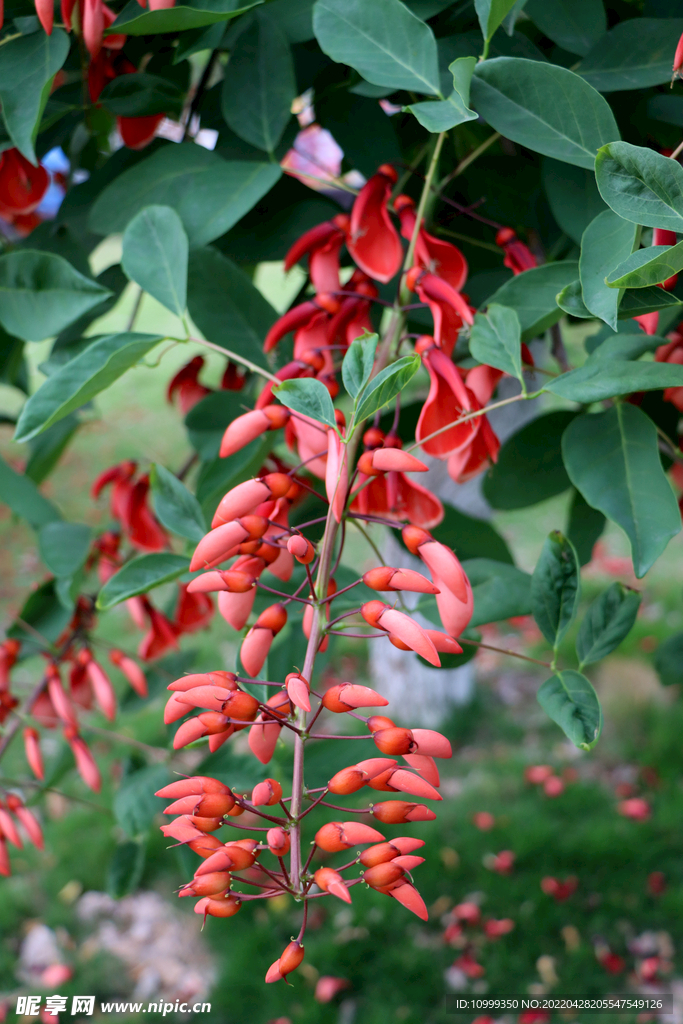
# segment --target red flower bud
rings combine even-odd
[[[322,849],[328,852],[338,852],[348,849],[354,845],[383,840],[383,836],[371,827],[357,822],[329,822],[319,829],[315,837],[316,844]]]
[[[236,894],[228,893],[223,898],[209,897],[199,900],[194,909],[195,913],[222,918],[226,918],[234,916],[241,908],[242,902]]]
[[[254,806],[271,806],[275,805],[281,800],[283,792],[280,783],[273,779],[269,778],[255,785],[252,794],[252,799],[251,801]]]
[[[314,875],[314,879],[319,888],[336,896],[346,902],[351,904],[351,897],[342,877],[339,873],[330,868],[324,867],[316,871]]]
[[[180,896],[197,896],[201,897],[214,896],[225,892],[230,888],[231,882],[231,874],[228,872],[222,872],[214,871],[196,878],[182,887],[179,893]]]
[[[311,563],[315,556],[315,549],[311,543],[299,533],[290,537],[287,543],[287,550],[302,564],[307,565]]]
[[[437,816],[430,809],[423,805],[401,801],[387,801],[373,806],[372,813],[375,818],[385,824],[397,824],[418,821],[434,820]]]
[[[291,839],[289,833],[280,826],[269,829],[266,836],[269,850],[274,856],[283,857],[289,852],[291,845]]]
[[[370,688],[358,684],[342,683],[330,687],[323,696],[322,703],[326,709],[335,713],[341,713],[363,707],[387,706],[389,702],[375,691]]]
[[[412,732],[408,729],[399,727],[392,728],[382,729],[378,730],[373,733],[373,738],[378,748],[383,753],[391,755],[409,753],[417,749],[414,741]]]
[[[388,861],[376,865],[367,869],[364,873],[363,878],[366,883],[373,888],[380,889],[390,885],[403,877],[404,873],[403,869],[392,862]]]
[[[307,712],[311,711],[310,699],[309,695],[310,687],[307,681],[299,673],[291,673],[286,676],[285,682],[287,693],[293,704]]]

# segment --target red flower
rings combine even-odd
[[[181,410],[184,416],[203,398],[212,393],[210,389],[198,382],[198,376],[206,362],[203,356],[196,356],[176,373],[169,383],[167,390],[167,401],[172,403],[176,394],[178,395]]]
[[[429,306],[434,322],[434,340],[436,345],[444,350],[445,354],[450,357],[457,341],[463,323],[473,324],[474,320],[473,312],[464,297],[446,281],[427,271],[421,271],[420,267],[413,267],[406,276],[406,285],[411,291],[416,291],[421,301]]]
[[[133,150],[141,150],[153,141],[158,127],[166,115],[162,113],[143,117],[117,117],[117,126],[123,142],[126,147]]]
[[[0,215],[8,217],[29,214],[39,205],[50,183],[50,177],[46,169],[40,165],[34,167],[17,149],[13,148],[0,153]]]
[[[142,596],[139,600],[142,608],[149,621],[149,628],[138,649],[138,655],[144,662],[160,657],[171,649],[177,649],[178,645],[177,639],[178,631],[174,624],[170,622],[166,616],[152,605],[148,598]]]
[[[188,592],[188,585],[180,583],[179,587],[180,591],[175,616],[175,624],[179,631],[185,633],[193,632],[208,627],[214,612],[214,604],[208,594],[199,592]]]
[[[620,802],[617,806],[618,813],[625,817],[629,818],[636,821],[645,821],[649,819],[651,815],[651,809],[649,803],[643,798],[634,797]]]
[[[541,881],[540,885],[543,892],[554,897],[557,902],[562,902],[569,898],[576,890],[578,886],[578,879],[574,876],[569,876],[562,882],[553,877],[544,877]]]
[[[496,244],[504,250],[504,265],[513,271],[514,276],[537,266],[537,260],[526,245],[519,240],[512,228],[506,227],[499,230],[496,236]]]
[[[131,491],[123,524],[130,541],[134,546],[144,551],[161,551],[168,545],[166,535],[162,528],[155,518],[148,504],[148,494],[150,486],[149,476],[145,474],[136,482]]]
[[[365,515],[375,515],[401,522],[408,522],[423,529],[432,529],[443,520],[444,510],[441,501],[426,488],[418,484],[404,472],[390,471],[370,477],[359,470],[355,490],[358,492],[351,506],[351,510]],[[395,445],[398,450],[398,439],[390,435],[386,438],[385,447],[376,447],[374,451],[392,450]],[[376,431],[372,439],[382,441],[381,431]]]
[[[356,265],[373,279],[386,283],[398,273],[403,259],[403,249],[397,232],[390,218],[387,207],[392,188],[397,180],[397,174],[391,165],[383,164],[361,190],[353,205],[350,222],[350,232],[346,246]]]
[[[457,247],[428,233],[421,224],[418,234],[415,252],[416,262],[424,269],[446,281],[454,290],[460,291],[464,285],[468,271],[467,260]],[[410,242],[413,236],[416,220],[415,203],[408,195],[399,195],[394,202],[394,207],[399,216],[402,236]]]
[[[430,376],[430,390],[421,412],[415,432],[416,439],[426,453],[440,459],[445,459],[453,453],[470,447],[480,428],[482,417],[474,418],[446,430],[442,429],[454,422],[459,416],[478,409],[479,405],[472,392],[468,391],[459,371],[445,353],[436,347],[425,348],[432,339],[424,335],[418,342],[415,351],[421,352],[424,364]],[[422,441],[438,430],[443,430],[438,436]]]
[[[308,256],[310,278],[316,292],[334,292],[340,289],[339,274],[339,254],[350,225],[349,217],[345,214],[339,214],[330,221],[323,222],[303,234],[288,251],[284,263],[285,271],[289,271],[303,256]]]

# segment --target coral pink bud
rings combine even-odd
[[[394,447],[376,448],[371,454],[372,465],[374,469],[383,472],[425,472],[429,469],[423,462],[409,453]]]
[[[190,896],[209,897],[223,894],[230,888],[231,882],[231,874],[228,872],[221,872],[215,871],[196,878],[191,882],[182,887],[178,896]]]
[[[190,570],[193,571],[214,566],[229,557],[235,547],[250,537],[245,528],[237,519],[218,526],[203,537],[197,546],[190,563]],[[267,527],[267,522],[264,518],[264,534]]]
[[[283,793],[281,784],[273,779],[269,778],[255,785],[253,790],[251,803],[257,806],[275,806],[282,798]]]
[[[676,48],[673,65],[673,73],[672,80],[677,77],[681,77],[681,70],[683,67],[683,35],[681,35]]]
[[[219,848],[223,845],[216,836],[206,835],[198,830],[195,839],[187,842],[188,847],[199,856],[204,859],[208,858]]]
[[[252,866],[255,860],[253,853],[234,844],[228,844],[224,846],[221,844],[220,848],[212,852],[194,873],[196,877],[220,871],[239,871],[244,870]]]
[[[401,801],[387,801],[373,805],[372,813],[375,818],[385,824],[398,824],[416,821],[434,820],[437,816],[430,809],[423,805]]]
[[[372,758],[353,766],[347,767],[336,773],[328,783],[328,788],[333,794],[346,795],[357,791],[377,776],[396,766],[396,761],[385,758]]]
[[[47,675],[47,691],[55,711],[59,718],[65,723],[76,726],[77,722],[76,714],[72,704],[63,687],[57,668],[49,665]]]
[[[3,835],[11,844],[20,849],[24,847],[20,836],[15,824],[7,810],[0,803],[0,835]]]
[[[371,733],[373,733],[381,729],[390,728],[395,728],[395,722],[386,716],[375,715],[369,717],[366,724]]]
[[[226,918],[234,916],[241,908],[242,902],[236,894],[228,893],[222,898],[209,897],[199,900],[194,909],[195,913],[221,918]]]
[[[75,735],[70,739],[64,731],[66,737],[75,759],[77,769],[83,781],[89,788],[95,792],[99,792],[101,788],[101,777],[96,763],[85,741],[80,737]]]
[[[213,528],[253,512],[259,505],[268,500],[275,500],[285,496],[292,486],[292,481],[290,477],[281,473],[271,473],[260,479],[254,479],[246,481],[233,488],[224,496],[219,505],[212,521]]]
[[[204,794],[213,794],[226,795],[232,792],[229,787],[217,780],[210,777],[196,776],[179,780],[164,787],[155,793],[156,796],[164,798],[178,798],[191,795],[200,796]]]
[[[43,760],[40,745],[39,734],[35,728],[28,727],[23,730],[25,753],[27,761],[36,778],[42,781],[45,777]]]
[[[325,480],[326,494],[336,520],[340,524],[343,513],[348,492],[348,466],[346,446],[339,437],[335,430],[330,428],[327,432],[328,449]]]
[[[403,528],[402,533],[402,538],[405,545],[412,554],[418,554],[420,545],[433,540],[432,536],[427,531],[415,526],[410,525]]]
[[[283,977],[279,969],[279,958],[271,965],[266,974],[265,979],[265,983],[274,983],[282,979]]]
[[[304,958],[304,946],[297,941],[293,941],[288,944],[280,958],[279,965],[279,970],[282,977],[284,977],[293,971],[300,965]]]
[[[243,641],[240,650],[240,659],[246,673],[251,677],[256,676],[264,665],[274,638],[274,633],[270,630],[256,626],[250,629]]]
[[[180,700],[178,694],[173,693],[166,703],[164,713],[164,723],[168,725],[178,720],[186,715],[190,709],[190,705]]]
[[[347,903],[351,904],[351,897],[342,877],[339,873],[330,868],[324,867],[316,871],[314,875],[314,879],[319,888],[334,895]]]
[[[176,680],[166,688],[175,692],[187,692],[199,686],[218,686],[230,690],[237,690],[236,673],[219,670],[206,673],[194,673],[183,676]]]
[[[333,976],[322,976],[318,978],[314,994],[314,997],[317,1002],[324,1004],[331,1002],[340,991],[350,987],[350,983],[347,979]]]
[[[428,912],[424,901],[414,886],[408,883],[404,883],[391,889],[389,895],[398,901],[407,909],[423,920],[428,920]]]
[[[302,564],[306,565],[311,563],[315,556],[315,550],[311,542],[300,534],[297,534],[290,537],[287,543],[287,550]]]
[[[221,458],[229,457],[271,428],[271,422],[264,410],[257,409],[239,416],[229,424],[223,436],[220,447],[219,454]]]
[[[651,815],[651,809],[649,804],[644,798],[631,798],[620,802],[617,806],[618,813],[625,817],[630,818],[636,821],[643,821],[648,820]]]
[[[361,613],[369,624],[378,627],[394,634],[410,648],[436,667],[440,667],[440,661],[437,650],[423,628],[408,616],[378,601],[370,601],[361,606]]]
[[[322,704],[326,709],[335,713],[341,713],[364,707],[388,706],[388,701],[372,689],[358,684],[342,683],[330,687],[325,693],[322,699]]]
[[[373,732],[373,738],[379,750],[386,754],[392,755],[409,753],[417,748],[411,730],[399,727],[388,727],[390,728],[380,729]]]
[[[297,673],[291,673],[287,675],[285,682],[287,693],[294,705],[307,712],[311,711],[310,699],[309,695],[310,689],[308,682],[302,676]]]
[[[101,0],[85,0],[83,11],[83,20],[82,25],[83,39],[91,57],[95,59],[101,51],[104,27],[104,14]]]
[[[392,861],[387,861],[375,865],[369,868],[364,872],[363,879],[370,887],[380,889],[390,885],[404,876],[404,870]]]
[[[417,753],[435,757],[447,759],[452,757],[452,748],[450,743],[446,737],[439,733],[433,730],[416,728],[411,731],[414,739],[417,744]]]
[[[96,702],[107,718],[111,721],[116,717],[117,705],[116,696],[111,683],[103,668],[90,656],[85,666],[87,675],[93,689]]]
[[[527,767],[524,772],[524,777],[527,782],[535,785],[539,785],[543,783],[554,774],[552,767],[548,765],[533,765]]]
[[[383,789],[396,792],[405,792],[426,799],[442,800],[441,794],[425,780],[405,769],[397,768],[390,770],[386,775],[386,779],[383,775],[376,779],[369,782],[370,788]]]
[[[9,857],[4,839],[0,835],[0,875],[7,877],[11,877],[11,866]]]
[[[460,644],[452,637],[447,634],[442,633],[436,630],[426,629],[425,631],[433,643],[439,653],[457,654],[461,654],[463,650]]]
[[[283,857],[288,853],[291,847],[291,839],[289,833],[284,829],[280,827],[276,827],[268,830],[266,837],[269,850],[274,856]]]
[[[400,855],[401,851],[392,841],[372,846],[362,852],[359,858],[359,862],[364,866],[369,868],[392,860]]]
[[[559,796],[564,792],[565,786],[563,780],[554,775],[547,778],[543,784],[543,788],[546,795],[551,798],[555,798]]]
[[[419,556],[429,568],[433,576],[438,577],[453,594],[462,602],[466,602],[468,597],[467,588],[467,578],[459,561],[451,549],[437,541],[430,540],[420,545],[418,551]]]
[[[226,571],[209,571],[190,581],[187,588],[188,593],[200,593],[225,592],[241,594],[246,593],[254,588],[257,582],[256,577],[244,572],[233,570]]]
[[[371,589],[379,591],[403,591],[432,594],[439,594],[439,589],[425,577],[413,570],[388,567],[377,567],[365,573],[362,578],[364,583]]]
[[[432,785],[438,787],[440,784],[440,779],[439,772],[433,757],[421,754],[403,754],[403,758],[406,763],[415,770]]]
[[[112,649],[109,655],[111,662],[120,669],[132,687],[139,696],[144,697],[148,695],[147,681],[143,670],[133,659],[116,649]]]
[[[375,829],[357,822],[329,822],[318,830],[315,836],[315,843],[322,849],[328,852],[338,852],[348,849],[353,845],[380,841],[385,838]]]
[[[28,808],[24,806],[20,798],[13,794],[9,794],[7,798],[7,805],[9,809],[20,821],[34,846],[40,850],[44,849],[44,841],[41,827],[37,819]]]

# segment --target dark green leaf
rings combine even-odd
[[[21,442],[30,439],[83,405],[109,386],[127,370],[134,365],[161,340],[161,336],[131,333],[104,336],[96,340],[77,356],[64,365],[45,381],[35,394],[28,399],[20,415],[14,439]]]
[[[608,275],[606,282],[611,288],[643,288],[663,282],[683,269],[683,241],[675,245],[657,245],[635,251]]]
[[[595,544],[603,532],[606,524],[605,516],[599,511],[588,505],[579,490],[573,489],[573,496],[569,511],[566,534],[576,550],[580,566],[584,566],[590,562]]]
[[[559,46],[571,53],[585,56],[603,35],[608,27],[602,0],[525,0],[524,12],[544,34]]]
[[[596,151],[602,146],[619,138],[619,131],[610,108],[602,96],[577,75],[560,66],[519,58],[503,57],[481,62],[474,71],[471,93],[473,106],[490,125],[506,137],[532,150],[565,162],[590,169],[594,166]]]
[[[580,579],[578,559],[572,544],[560,531],[552,531],[546,540],[532,577],[531,592],[532,614],[544,637],[556,650],[576,616],[580,597]]]
[[[489,522],[469,516],[453,506],[444,503],[444,519],[437,527],[430,530],[434,538],[454,550],[460,560],[484,557],[503,563],[514,564],[513,558],[505,541]]]
[[[671,311],[673,306],[674,316],[680,318],[680,311],[675,308],[681,305],[681,301],[677,296],[658,287],[645,287],[636,289],[628,289],[624,291],[619,310],[619,320],[629,320],[634,317],[661,310]],[[664,324],[660,328],[663,332],[667,329]]]
[[[199,503],[195,497],[176,476],[160,464],[153,464],[150,476],[154,509],[159,520],[165,527],[174,533],[195,542],[201,540],[207,531],[205,520]]]
[[[251,360],[258,365],[266,366],[263,352],[263,342],[268,331],[277,318],[276,312],[256,288],[248,276],[229,259],[210,247],[191,253],[189,265],[188,288],[188,306],[191,317],[207,339]]]
[[[155,816],[161,809],[158,798],[153,794],[170,781],[168,769],[162,765],[149,765],[125,774],[114,796],[113,809],[116,820],[126,834],[133,838],[147,832],[151,826]]]
[[[473,589],[474,611],[469,626],[473,627],[514,617],[529,614],[531,610],[531,577],[510,564],[497,562],[488,558],[477,558],[464,561],[463,565]]]
[[[490,41],[499,26],[515,4],[515,0],[474,0],[474,5],[480,25],[483,37],[486,41]]]
[[[586,229],[582,239],[579,269],[583,300],[588,310],[615,330],[620,297],[619,293],[605,284],[605,278],[616,265],[626,260],[633,250],[636,240],[637,228],[633,223],[623,219],[611,210],[604,210]]]
[[[230,59],[224,74],[222,96],[222,109],[225,120],[235,134],[257,148],[272,153],[280,140],[291,113],[291,107],[297,91],[292,58],[287,38],[275,21],[261,11],[256,13],[251,26],[241,33],[230,55]]]
[[[606,338],[596,347],[590,351],[589,361],[594,362],[600,360],[611,361],[615,359],[620,360],[635,360],[647,352],[653,352],[656,348],[665,343],[664,339],[655,335],[648,335],[640,331],[636,333],[621,333]]]
[[[112,898],[119,899],[134,892],[137,888],[141,879],[144,868],[146,856],[145,845],[135,842],[128,842],[117,845],[107,868],[106,891]]]
[[[654,656],[654,666],[663,685],[674,685],[683,682],[683,633],[678,633],[669,637],[658,646]]]
[[[352,66],[371,84],[438,95],[440,91],[436,41],[431,29],[398,0],[373,0],[372,4],[359,0],[318,0],[314,6],[313,25],[316,37],[321,49],[336,62]]]
[[[260,0],[240,4],[240,0],[187,0],[182,4],[169,8],[142,10],[136,0],[130,0],[107,33],[122,33],[135,36],[184,31],[203,27],[233,18],[261,2]]]
[[[562,230],[576,243],[580,244],[583,233],[592,220],[606,208],[597,188],[593,171],[557,161],[549,158],[544,158],[542,164],[543,184],[553,216]]]
[[[486,314],[476,313],[470,337],[470,352],[478,362],[492,366],[522,381],[521,344],[521,328],[519,318],[514,309],[490,302]]]
[[[229,162],[198,145],[168,143],[153,154],[119,174],[100,194],[92,206],[89,219],[90,230],[103,235],[123,232],[131,219],[143,208],[150,205],[171,206],[181,217],[191,248],[201,247],[228,231],[275,183],[282,172],[277,164],[238,160]]]
[[[30,444],[30,455],[25,468],[25,475],[31,479],[34,483],[39,484],[51,473],[80,425],[77,415],[71,414],[63,419],[41,434],[34,438]]]
[[[97,600],[97,607],[101,610],[106,610],[131,597],[145,593],[162,584],[176,579],[188,570],[189,558],[167,552],[159,552],[139,556],[126,563],[120,570],[107,581],[100,591]]]
[[[447,99],[414,103],[405,108],[413,113],[421,125],[431,132],[440,132],[447,131],[460,124],[477,118],[477,113],[469,108],[471,79],[476,62],[474,57],[461,57],[450,63],[449,70],[453,75],[454,89]]]
[[[5,125],[13,143],[31,163],[37,163],[34,146],[38,129],[49,93],[49,86],[54,76],[64,63],[69,51],[69,40],[67,34],[60,29],[55,29],[49,37],[41,30],[15,38],[5,37],[0,53],[0,102]]]
[[[522,341],[528,341],[540,334],[562,317],[562,310],[557,306],[556,296],[565,286],[572,283],[578,276],[578,262],[566,260],[562,262],[546,264],[512,277],[495,292],[484,305],[495,303],[510,307],[517,312],[522,331]]]
[[[556,297],[557,304],[563,311],[574,317],[588,319],[593,319],[593,315],[586,306],[583,297],[581,285],[581,281],[577,279],[563,289]]]
[[[657,434],[653,423],[640,409],[629,403],[621,402],[602,413],[577,417],[565,432],[562,446],[565,465],[571,480],[589,504],[622,527],[630,539],[635,573],[639,578],[644,575],[681,528],[681,518],[676,499],[662,468],[658,453]]]
[[[53,504],[39,492],[34,482],[26,476],[16,472],[0,457],[0,501],[7,506],[17,515],[36,528],[52,521],[61,519],[61,514]]]
[[[25,343],[21,339],[13,338],[0,329],[0,383],[16,388],[27,394],[29,390],[28,369],[24,354]]]
[[[576,641],[576,650],[581,671],[585,665],[599,661],[614,651],[630,631],[635,622],[641,601],[641,594],[619,583],[615,582],[592,602],[587,611],[581,624]]]
[[[328,390],[322,382],[314,378],[286,380],[278,386],[273,388],[274,393],[283,405],[330,427],[336,427],[334,406]]]
[[[600,92],[641,89],[670,82],[672,72],[672,44],[683,32],[683,19],[633,18],[619,22],[604,36],[598,40],[579,66],[577,72]]]
[[[110,291],[76,271],[65,259],[51,253],[25,250],[12,252],[0,258],[0,322],[10,334],[28,341],[40,341],[57,334],[80,316],[100,303],[110,295]]]
[[[564,398],[586,404],[637,391],[657,390],[662,388],[683,386],[683,368],[672,364],[649,362],[637,362],[613,359],[608,360],[590,359],[581,367],[555,378],[545,385],[545,389]]]
[[[47,523],[40,529],[38,543],[40,557],[50,572],[59,577],[70,577],[80,569],[86,560],[90,548],[91,532],[90,527],[77,523],[53,521]]]
[[[678,162],[665,157],[651,149],[620,142],[616,142],[599,149],[595,168],[598,187],[605,202],[622,218],[645,226],[663,228],[675,231],[683,231],[683,169]]]
[[[488,502],[496,509],[524,508],[546,500],[564,491],[571,485],[562,461],[561,448],[562,435],[575,415],[564,409],[543,414],[525,425],[503,444],[497,461],[484,478],[483,492]]]
[[[182,317],[185,311],[187,295],[188,255],[188,241],[181,219],[171,207],[153,205],[142,209],[128,224],[123,237],[123,251],[121,264],[127,276],[178,317]]]
[[[208,26],[184,31],[179,39],[172,63],[177,64],[195,54],[207,50],[212,50],[219,47],[226,32],[226,25],[221,21]]]
[[[353,399],[357,398],[369,380],[374,365],[375,355],[379,339],[377,334],[366,334],[353,341],[344,357],[342,364],[342,379],[347,392]]]
[[[313,7],[313,0],[275,0],[268,6],[268,14],[280,27],[291,44],[307,42],[314,38],[312,19]]]
[[[598,740],[602,729],[603,718],[599,700],[589,680],[580,673],[573,670],[564,670],[555,674],[543,683],[537,694],[538,702],[551,719],[557,723],[574,745],[584,750],[590,750]]]
[[[365,389],[359,402],[354,421],[358,424],[372,416],[397,396],[406,386],[421,366],[421,361],[418,355],[402,357],[392,364],[388,366],[374,377]]]
[[[659,93],[650,98],[647,103],[647,114],[649,118],[678,126],[683,126],[683,95],[667,95]]]
[[[116,116],[127,117],[149,116],[162,113],[168,116],[181,113],[184,101],[184,92],[177,84],[159,76],[143,73],[120,75],[106,85],[99,97],[99,101]]]

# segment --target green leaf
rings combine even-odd
[[[222,92],[222,110],[224,119],[235,134],[257,148],[272,153],[279,142],[291,115],[291,106],[297,92],[293,61],[287,38],[275,21],[260,11],[256,15],[250,27],[240,34],[234,47],[224,74]]]
[[[478,63],[472,81],[472,103],[480,115],[495,129],[507,138],[532,150],[571,164],[593,169],[596,151],[602,146],[619,138],[619,131],[610,108],[602,96],[577,75],[559,66],[521,58],[502,57]]]
[[[580,579],[578,559],[572,544],[560,531],[552,531],[546,540],[532,577],[531,592],[532,614],[543,635],[556,652],[559,645],[576,616],[580,597]]]
[[[683,633],[678,633],[669,637],[660,644],[654,654],[654,666],[659,676],[661,683],[666,686],[678,684],[683,681]]]
[[[638,391],[658,390],[662,388],[683,386],[683,366],[663,363],[630,361],[613,359],[590,359],[581,367],[563,374],[544,385],[544,389],[569,400],[587,404]]]
[[[122,33],[135,36],[177,32],[199,28],[236,17],[263,1],[255,0],[239,6],[241,0],[186,0],[183,4],[170,8],[143,10],[136,0],[129,0],[128,4],[105,33],[110,34]]]
[[[90,527],[77,523],[53,521],[43,525],[39,532],[38,543],[40,557],[48,569],[57,577],[71,577],[81,568],[87,558],[90,547],[91,533]]]
[[[435,539],[453,549],[461,561],[483,557],[499,562],[513,565],[514,561],[506,542],[489,522],[469,516],[451,505],[444,503],[444,518],[440,524],[430,531]]]
[[[86,403],[108,387],[162,340],[162,336],[132,333],[121,333],[98,338],[93,343],[50,376],[28,400],[22,410],[15,433],[15,441],[29,440]]]
[[[141,843],[131,841],[117,845],[107,868],[106,882],[105,886],[107,894],[115,899],[119,899],[134,892],[137,888],[141,879],[144,868],[146,856],[145,846]]]
[[[26,476],[16,472],[0,457],[0,501],[11,509],[16,515],[25,520],[36,529],[49,522],[61,519],[61,515],[57,508],[46,498],[41,494],[33,481]]]
[[[588,505],[583,496],[578,490],[573,489],[573,495],[568,515],[568,522],[566,534],[576,550],[580,566],[584,566],[590,562],[595,544],[603,532],[606,524],[605,516],[599,511]]]
[[[616,581],[592,602],[587,611],[581,624],[576,641],[576,650],[581,671],[586,665],[599,661],[614,651],[630,631],[635,622],[641,602],[641,594]]]
[[[168,143],[149,156],[125,170],[103,189],[91,208],[89,219],[90,230],[99,235],[122,233],[131,219],[142,209],[150,205],[171,206],[180,216],[192,248],[202,247],[225,233],[265,195],[280,177],[281,171],[277,164],[246,161],[225,161],[215,153],[191,143],[180,144]]]
[[[470,352],[478,362],[495,367],[523,382],[521,355],[521,328],[519,318],[515,310],[495,303],[489,303],[486,315],[477,312],[470,336]]]
[[[635,360],[647,352],[653,352],[656,348],[665,343],[665,339],[654,335],[648,335],[641,331],[631,333],[621,333],[604,339],[594,348],[590,350],[589,362],[594,362],[600,360]]]
[[[322,382],[314,378],[305,378],[288,380],[273,388],[273,392],[283,405],[330,427],[336,429],[335,411],[329,391]],[[326,439],[320,437],[326,444]]]
[[[420,357],[416,355],[402,357],[381,371],[369,384],[364,391],[353,419],[357,425],[372,416],[396,397],[405,387],[419,369],[421,365]]]
[[[663,228],[675,231],[683,231],[683,169],[678,162],[649,149],[622,142],[615,142],[601,148],[596,159],[595,171],[598,187],[605,202],[622,218],[645,226]]]
[[[440,91],[436,41],[431,28],[418,18],[399,0],[373,0],[372,4],[361,0],[317,0],[314,7],[313,24],[315,35],[322,50],[335,61],[353,67],[367,81],[375,85],[439,95]]]
[[[181,219],[171,207],[154,205],[144,208],[128,224],[123,237],[123,251],[121,264],[127,276],[178,317],[182,317],[185,311],[187,298],[188,241]]]
[[[577,417],[567,429],[563,438],[563,458],[570,478],[589,504],[621,527],[630,539],[635,573],[640,578],[646,573],[666,547],[670,539],[681,530],[681,518],[676,499],[663,470],[659,456],[655,426],[645,413],[630,403],[621,402],[602,413]]]
[[[49,86],[54,76],[64,63],[69,51],[69,39],[66,33],[60,29],[55,29],[49,37],[41,30],[14,38],[5,37],[0,53],[0,100],[4,122],[12,142],[29,161],[37,163],[34,144],[49,92]]]
[[[543,184],[552,213],[558,225],[575,243],[580,244],[583,233],[587,227],[598,214],[606,209],[597,187],[593,171],[557,161],[546,157],[542,162]]]
[[[475,9],[479,22],[484,40],[489,43],[495,32],[516,2],[516,0],[474,0]]]
[[[379,340],[378,334],[366,334],[352,342],[342,362],[342,377],[345,388],[351,398],[356,399],[369,380],[373,369],[376,351]]]
[[[116,820],[126,834],[134,838],[147,832],[151,826],[154,818],[160,809],[159,800],[155,795],[155,791],[161,788],[171,780],[168,770],[164,765],[148,765],[124,775],[113,799],[113,811]]]
[[[557,304],[563,311],[574,317],[588,319],[593,319],[593,315],[586,306],[583,297],[581,285],[581,281],[577,279],[563,289],[556,297]]]
[[[195,542],[201,540],[207,531],[206,523],[199,503],[195,497],[176,476],[160,464],[153,464],[150,475],[154,508],[157,517],[164,526],[172,532]]]
[[[619,320],[625,320],[651,312],[667,309],[681,305],[681,301],[677,296],[658,287],[645,287],[637,289],[628,289],[624,291],[622,300],[619,309]],[[674,309],[674,314],[680,318],[680,313]]]
[[[602,0],[527,0],[524,6],[524,12],[545,35],[559,46],[570,53],[585,56],[604,34],[607,28],[607,21]]]
[[[578,263],[567,260],[555,263],[548,263],[515,276],[506,281],[487,301],[485,305],[495,303],[512,308],[517,313],[522,331],[522,341],[527,342],[543,332],[562,317],[562,310],[557,306],[556,295],[565,287],[578,277]]]
[[[683,32],[683,19],[649,18],[639,17],[621,21],[597,41],[576,71],[595,88],[601,92],[642,89],[652,86],[669,83],[672,73],[672,45]]]
[[[556,722],[574,745],[584,750],[590,750],[597,743],[602,729],[603,719],[601,707],[596,693],[588,679],[580,673],[573,670],[564,670],[555,674],[543,683],[537,694],[538,702],[551,719]]]
[[[0,257],[0,322],[9,333],[28,341],[40,341],[57,334],[79,317],[111,295],[110,291],[77,271],[62,257],[46,252],[23,250],[12,252]]]
[[[657,245],[635,251],[606,277],[606,284],[612,288],[643,288],[663,282],[683,269],[683,241],[673,246]]]
[[[55,580],[50,579],[31,592],[21,608],[16,620],[7,631],[8,636],[22,641],[22,655],[44,650],[46,645],[52,644],[60,637],[73,615],[73,611],[66,608],[57,597]],[[46,643],[41,643],[36,634],[38,634]],[[33,631],[25,627],[33,627]]]
[[[561,446],[562,435],[575,414],[565,410],[557,410],[541,415],[523,426],[503,444],[497,461],[484,477],[483,488],[484,496],[494,509],[505,509],[524,508],[546,500],[568,489],[570,482],[562,461]]]
[[[579,269],[583,300],[588,310],[616,330],[617,316],[620,294],[605,285],[605,277],[616,264],[624,261],[631,253],[636,243],[637,227],[632,223],[623,219],[611,210],[604,210],[586,229],[582,239]]]
[[[469,108],[470,84],[476,61],[475,57],[463,57],[455,60],[448,66],[454,81],[454,90],[447,99],[414,103],[404,109],[413,113],[421,125],[431,132],[440,132],[449,130],[457,125],[478,118],[477,113]]]
[[[188,571],[189,559],[169,552],[159,552],[139,556],[126,563],[121,569],[108,580],[99,592],[96,605],[99,610],[106,610],[131,597],[146,593],[150,590],[164,583],[172,581]]]
[[[79,426],[80,422],[76,415],[72,414],[63,419],[41,434],[34,438],[30,445],[30,455],[25,468],[25,475],[31,479],[34,483],[39,484],[52,472]]]
[[[98,101],[116,116],[127,117],[149,116],[157,114],[180,115],[184,101],[184,92],[176,83],[156,75],[144,73],[134,73],[121,75],[108,83],[100,94]]]
[[[474,603],[474,611],[469,626],[473,627],[531,613],[531,577],[514,566],[487,558],[477,558],[463,562],[463,567],[468,576],[473,589]]]
[[[213,249],[207,248],[190,253],[188,284],[188,307],[192,319],[207,339],[249,359],[261,367],[266,365],[263,349],[263,342],[268,331],[277,318],[277,313],[254,285],[248,275],[229,259]]]

